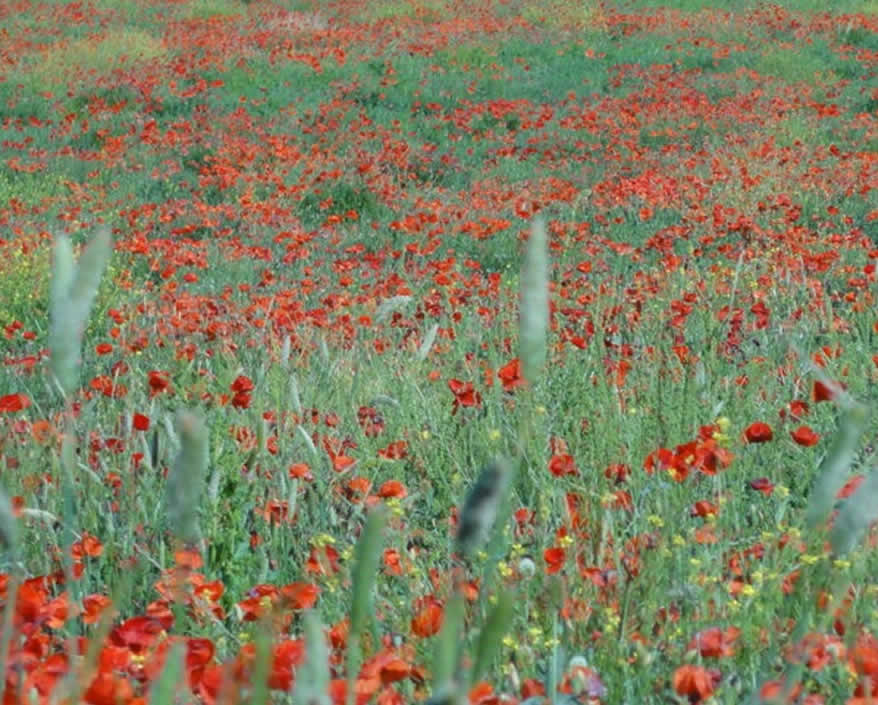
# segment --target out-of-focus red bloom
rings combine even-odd
[[[815,402],[820,403],[818,402],[832,401],[840,390],[845,390],[846,386],[842,383],[838,382],[825,383],[819,380],[814,380],[812,395]]]
[[[169,373],[165,371],[159,371],[153,370],[148,373],[148,383],[150,390],[150,398],[154,397],[164,392],[172,393],[172,390]]]
[[[685,697],[694,705],[710,697],[714,691],[721,678],[720,672],[715,669],[709,669],[693,664],[686,664],[676,669],[672,678],[672,684],[676,693]]]
[[[84,700],[91,705],[116,705],[130,702],[134,697],[134,689],[128,678],[117,675],[111,672],[102,672],[98,673],[84,694]]]
[[[848,660],[851,667],[864,682],[867,678],[871,683],[871,688],[867,689],[862,681],[858,686],[854,695],[865,698],[869,697],[874,698],[878,697],[878,638],[868,633],[862,633],[848,654]]]
[[[254,388],[253,382],[249,378],[244,375],[240,375],[230,384],[230,389],[234,394],[231,401],[233,407],[238,408],[245,409],[249,408],[251,400],[251,393]]]
[[[744,434],[745,440],[749,443],[762,443],[770,441],[773,439],[773,433],[771,427],[767,424],[763,422],[755,422],[746,428]]]
[[[549,471],[556,477],[562,477],[568,475],[578,475],[579,471],[572,456],[566,453],[553,455],[548,464]]]
[[[405,498],[407,495],[407,491],[403,483],[397,480],[388,480],[382,484],[378,491],[378,496],[383,499],[398,498]]]
[[[810,407],[806,401],[800,400],[793,400],[784,408],[780,412],[780,417],[784,418],[788,415],[795,420],[801,419],[809,413]]]
[[[328,545],[319,548],[313,547],[305,565],[306,572],[314,574],[326,575],[338,572],[339,568],[339,552],[333,547]]]
[[[305,582],[294,582],[280,588],[280,593],[281,601],[284,606],[296,610],[304,610],[313,607],[319,597],[320,591],[319,587],[313,584]]]
[[[709,516],[716,516],[718,513],[718,506],[712,502],[705,500],[699,500],[694,503],[690,510],[690,516],[705,518]]]
[[[415,606],[414,615],[411,621],[411,625],[412,633],[419,637],[424,638],[437,634],[441,625],[443,614],[443,608],[440,601],[431,596],[417,600]]]
[[[94,624],[98,622],[104,611],[112,607],[112,602],[110,598],[106,596],[98,594],[92,594],[83,598],[83,611],[81,617],[84,624]]]
[[[408,454],[408,443],[404,440],[398,440],[393,442],[392,442],[385,448],[378,451],[379,458],[380,457],[387,460],[397,460],[406,458]]]
[[[735,651],[734,645],[740,635],[740,629],[733,626],[724,630],[718,627],[708,628],[697,633],[690,642],[687,648],[691,650],[697,650],[703,658],[721,658],[733,656]]]
[[[15,393],[0,397],[0,413],[13,413],[29,408],[31,401],[28,396],[20,393]]]
[[[631,473],[631,468],[626,464],[613,464],[604,469],[604,474],[606,478],[618,484],[622,484],[627,480]]]
[[[781,702],[781,697],[787,688],[787,684],[782,680],[773,680],[764,683],[760,689],[760,698],[767,703]],[[802,691],[802,685],[796,682],[791,689],[785,701],[787,703],[795,703]]]
[[[813,431],[810,427],[804,425],[791,432],[791,436],[795,443],[805,447],[815,446],[820,440],[820,435]]]
[[[763,493],[766,497],[772,494],[775,484],[765,477],[761,477],[753,480],[749,483],[750,488]]]
[[[846,482],[838,492],[836,496],[837,499],[845,499],[853,495],[857,490],[864,480],[865,476],[861,474],[857,474],[848,479]]]
[[[559,547],[552,547],[544,550],[544,560],[546,564],[546,574],[554,574],[559,572],[563,566],[566,558],[566,554],[563,548]]]
[[[114,628],[109,637],[111,643],[118,646],[127,648],[131,653],[136,654],[140,653],[152,646],[160,639],[164,631],[162,624],[156,619],[146,616],[137,616],[131,618]]]

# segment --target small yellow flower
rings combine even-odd
[[[488,437],[490,441],[495,442],[500,439],[502,435],[500,430],[496,429],[491,429],[488,433]]]
[[[664,525],[664,520],[660,516],[653,514],[648,517],[647,519],[649,523],[658,528],[662,528]]]
[[[731,422],[729,418],[725,416],[723,416],[716,419],[715,423],[719,428],[722,433],[726,433],[731,426]]]

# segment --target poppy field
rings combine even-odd
[[[345,0],[14,0],[0,4],[0,694],[2,704],[407,705],[878,704],[878,197],[878,4],[873,0],[711,1]]]

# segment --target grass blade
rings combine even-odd
[[[489,668],[500,652],[503,638],[509,630],[514,616],[515,597],[512,592],[504,590],[500,592],[497,603],[489,615],[481,631],[477,645],[471,675],[471,684],[477,684],[487,672]]]
[[[433,324],[425,336],[424,339],[419,348],[416,357],[419,362],[423,362],[427,357],[435,341],[438,332],[439,326],[438,324]]]
[[[362,633],[365,626],[367,616],[371,613],[372,594],[381,556],[382,536],[387,514],[386,508],[382,506],[371,511],[368,516],[366,522],[355,549],[355,563],[352,581],[353,599],[350,618],[351,622],[351,632],[358,635]]]
[[[485,541],[494,523],[510,483],[511,472],[506,461],[501,459],[495,459],[485,466],[470,491],[461,510],[457,538],[458,545],[462,553],[469,556],[473,555]]]
[[[182,679],[185,653],[184,643],[178,642],[172,646],[167,656],[160,675],[151,688],[149,700],[149,705],[171,705],[175,702],[177,690]]]
[[[871,524],[878,519],[878,468],[874,468],[855,493],[842,504],[840,511],[834,522],[830,535],[830,541],[833,552],[837,555],[845,555],[853,549]]]
[[[842,417],[839,430],[830,449],[821,464],[816,485],[812,491],[806,513],[805,520],[808,527],[813,528],[825,520],[835,503],[837,493],[845,481],[845,475],[850,466],[867,422],[868,413],[864,406],[854,403],[846,409]]]
[[[523,376],[531,384],[535,383],[545,364],[546,356],[546,339],[549,320],[548,265],[547,238],[546,227],[542,218],[536,218],[533,223],[521,275],[520,310],[520,356]]]
[[[433,665],[434,693],[444,692],[453,686],[460,655],[465,605],[463,594],[458,590],[451,597],[445,607],[441,628],[436,640]]]
[[[200,536],[198,521],[198,510],[201,491],[208,463],[208,434],[206,426],[202,418],[193,412],[184,410],[177,414],[177,428],[181,446],[167,480],[166,495],[168,518],[173,531],[180,540],[188,544],[197,541]]]
[[[387,510],[382,505],[370,512],[355,549],[355,562],[352,583],[353,598],[350,617],[351,625],[347,653],[347,705],[352,705],[355,698],[354,687],[361,663],[360,639],[366,623],[367,616],[372,613],[372,594],[381,556],[382,534],[386,519]]]
[[[292,699],[293,705],[330,705],[331,701],[328,695],[328,690],[330,681],[329,662],[329,654],[321,622],[312,609],[304,614],[304,625],[306,648],[305,661],[298,667]]]

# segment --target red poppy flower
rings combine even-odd
[[[384,482],[379,489],[378,494],[382,499],[399,498],[405,498],[407,495],[407,491],[403,483],[397,480],[389,480]]]
[[[15,393],[0,397],[0,413],[12,413],[20,411],[29,407],[31,403],[30,399],[25,394]]]
[[[709,669],[692,664],[687,664],[677,668],[672,677],[673,688],[680,695],[687,697],[692,704],[699,703],[711,696],[721,678],[720,672],[715,669]]]
[[[768,424],[761,422],[755,422],[748,426],[744,433],[745,438],[748,443],[761,443],[771,441],[773,437],[773,433],[771,428]]]
[[[775,486],[766,476],[752,480],[749,484],[750,488],[763,493],[766,496],[770,496],[772,493]]]
[[[514,358],[498,370],[497,375],[501,382],[504,391],[509,392],[526,384],[526,380],[522,377],[521,366],[519,358]]]
[[[558,478],[566,475],[578,475],[579,471],[572,456],[568,454],[555,454],[550,460],[548,466],[549,471]]]
[[[470,382],[465,382],[455,379],[449,379],[448,385],[455,398],[453,404],[452,415],[455,414],[460,407],[479,407],[481,404],[481,397],[479,393],[475,391],[473,384]]]
[[[709,501],[703,500],[699,500],[693,504],[693,505],[690,509],[690,516],[705,518],[709,516],[716,516],[718,512],[718,508],[717,505]]]
[[[553,547],[545,550],[544,553],[544,559],[546,563],[546,573],[550,575],[559,572],[563,566],[566,556],[564,549],[559,547]]]
[[[821,402],[830,401],[835,398],[839,390],[843,390],[847,388],[843,383],[837,382],[825,383],[815,379],[813,386],[813,397],[815,402]]]
[[[820,435],[814,432],[810,427],[804,425],[791,432],[791,436],[798,445],[808,447],[816,445],[820,439]]]
[[[697,650],[703,658],[720,658],[733,656],[735,652],[734,645],[740,634],[740,629],[733,626],[725,630],[718,627],[708,628],[696,634],[687,647],[690,650]]]
[[[443,609],[441,603],[433,597],[417,601],[421,604],[416,606],[415,616],[411,619],[411,627],[412,633],[419,637],[424,638],[435,635],[439,630],[441,625],[443,614]]]

